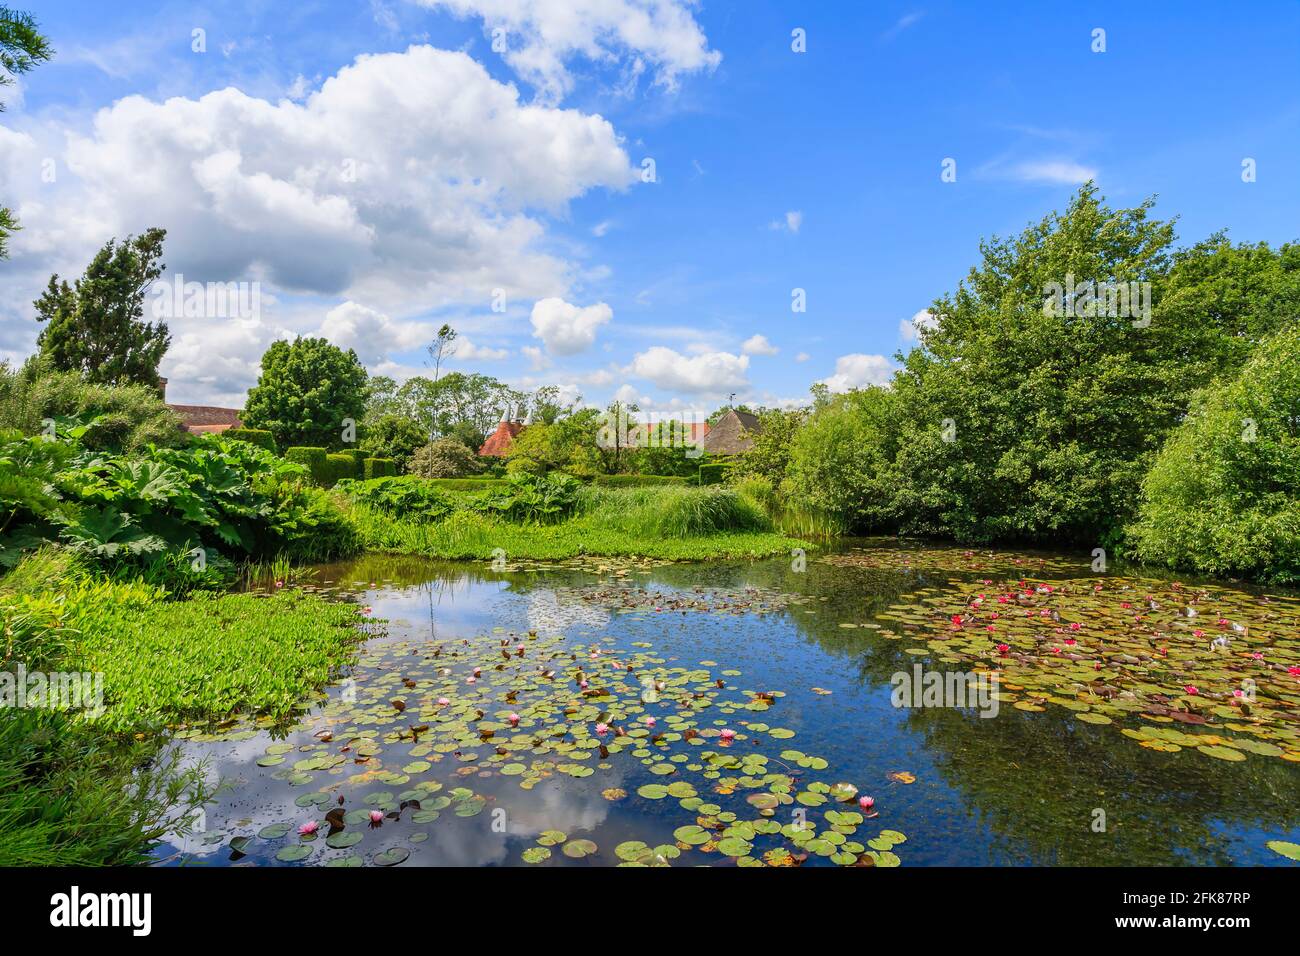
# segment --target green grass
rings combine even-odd
[[[805,544],[774,532],[768,519],[754,504],[726,489],[663,486],[625,489],[588,487],[581,490],[573,518],[548,525],[514,523],[469,511],[458,511],[437,522],[420,522],[396,518],[355,503],[350,510],[367,549],[392,553],[411,553],[451,559],[490,559],[498,547],[511,559],[560,559],[581,556],[640,556],[679,560],[756,557],[786,553]]]

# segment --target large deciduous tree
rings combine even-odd
[[[124,240],[110,239],[97,253],[82,276],[70,284],[53,274],[44,293],[34,302],[38,321],[45,324],[38,340],[41,355],[55,370],[80,372],[90,382],[114,385],[133,383],[158,386],[158,366],[170,343],[170,335],[165,322],[144,320],[144,304],[148,290],[166,266],[160,261],[166,230],[153,227],[139,236],[129,236]]]
[[[346,419],[356,423],[361,419],[369,392],[366,371],[353,350],[344,351],[322,338],[300,338],[290,342],[282,340],[272,344],[263,355],[258,383],[249,393],[242,418],[246,427],[270,430],[281,448],[298,445],[334,448],[347,445]]]

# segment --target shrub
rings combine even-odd
[[[274,454],[278,452],[272,433],[266,430],[242,428],[231,428],[223,432],[223,436],[229,439],[245,441],[258,446]]]
[[[356,477],[357,467],[355,458],[350,454],[331,453],[326,455],[326,469],[329,476],[329,483],[324,487],[331,487],[339,481]]]
[[[46,541],[58,540],[111,571],[147,573],[159,581],[185,589],[210,586],[215,580],[202,568],[192,574],[160,562],[165,555],[204,549],[190,560],[213,563],[218,555],[261,556],[304,545],[310,551],[344,553],[356,541],[337,506],[320,490],[303,483],[304,466],[278,459],[257,446],[212,435],[198,436],[184,449],[152,449],[149,453],[124,457],[83,450],[76,442],[75,429],[56,440],[17,437],[0,432],[0,563],[12,563],[14,557]]]
[[[676,476],[646,475],[599,475],[592,478],[592,484],[609,487],[641,487],[671,485],[678,486],[687,486],[690,482],[688,478]]]
[[[366,419],[361,445],[368,457],[389,458],[396,462],[400,473],[407,471],[416,451],[427,444],[429,439],[427,430],[414,420],[403,415],[389,413]]]
[[[725,462],[712,462],[699,465],[698,474],[698,484],[703,485],[710,485],[723,483],[731,466]]]
[[[438,489],[432,481],[412,476],[391,476],[356,482],[343,482],[337,489],[354,500],[391,515],[422,521],[430,521],[442,519],[454,509],[449,496],[443,491]]]
[[[544,523],[561,519],[573,511],[581,484],[571,476],[556,472],[539,476],[518,473],[508,476],[500,491],[489,493],[484,502],[488,508],[511,520]]]
[[[302,465],[306,468],[311,480],[321,487],[329,487],[332,483],[327,449],[320,447],[294,446],[286,449],[284,456],[285,460]]]
[[[790,443],[788,476],[780,488],[789,502],[816,515],[824,515],[841,526],[854,530],[875,530],[889,525],[895,489],[891,466],[898,449],[896,399],[888,389],[873,387],[835,397],[816,410]]]
[[[396,465],[391,459],[373,458],[366,458],[363,462],[363,472],[365,479],[379,478],[396,475]]]
[[[428,483],[434,487],[449,491],[468,492],[491,490],[500,488],[503,482],[501,478],[481,478],[445,479],[427,479]]]
[[[1274,335],[1260,346],[1237,379],[1199,392],[1185,421],[1171,434],[1143,483],[1139,517],[1127,530],[1129,544],[1139,559],[1212,575],[1237,574],[1277,583],[1300,582],[1300,327]]]
[[[536,460],[525,456],[508,458],[505,471],[507,475],[532,475],[537,476],[545,473],[545,466]]]
[[[411,474],[424,478],[455,478],[475,475],[482,470],[476,455],[462,442],[453,438],[440,438],[416,450],[409,469]]]
[[[0,363],[0,421],[29,435],[40,433],[47,418],[62,422],[74,420],[87,426],[80,440],[88,448],[119,453],[140,450],[150,445],[179,446],[186,442],[187,436],[178,417],[165,403],[157,390],[143,385],[112,386],[87,383],[77,373],[52,371],[45,362],[33,358],[20,370],[13,370],[5,363]]]

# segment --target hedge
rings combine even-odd
[[[348,454],[338,453],[327,454],[327,468],[330,473],[329,486],[333,486],[339,480],[357,477],[357,466],[354,457]]]
[[[286,449],[284,456],[286,460],[307,466],[312,482],[324,487],[332,485],[332,472],[326,449],[319,447],[296,446]]]
[[[352,458],[354,464],[353,473],[347,476],[360,479],[364,476],[364,468],[363,463],[366,458],[370,457],[369,453],[359,448],[346,448],[341,450],[336,454],[346,455]]]
[[[688,478],[673,476],[641,475],[600,475],[592,479],[592,484],[600,486],[627,487],[635,487],[669,485],[686,485],[691,482]]]
[[[365,458],[364,463],[364,479],[370,479],[384,477],[396,476],[397,472],[396,462],[392,459],[380,458]]]
[[[728,463],[711,463],[699,465],[699,485],[710,485],[722,483],[725,479],[726,473],[732,466]]]
[[[276,455],[278,451],[272,432],[266,430],[243,428],[229,428],[222,433],[222,437],[244,441],[263,448]]]

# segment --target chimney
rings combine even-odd
[[[166,401],[166,393],[168,382],[168,378],[159,376],[159,384],[158,388],[160,396],[165,403]]]

